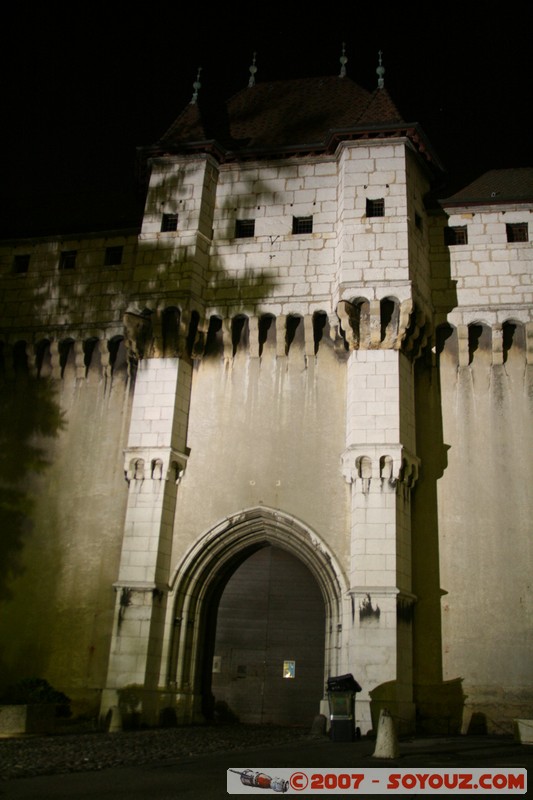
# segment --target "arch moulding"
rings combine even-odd
[[[268,545],[284,549],[300,560],[309,570],[315,579],[324,599],[325,611],[325,674],[336,674],[342,632],[343,602],[348,596],[348,584],[342,569],[331,551],[320,537],[305,523],[277,509],[260,506],[240,511],[223,519],[202,535],[190,549],[176,569],[170,583],[168,652],[164,661],[169,666],[164,681],[168,690],[175,694],[179,719],[185,722],[193,722],[202,717],[202,684],[209,626],[209,612],[213,607],[213,600],[219,599],[229,577],[254,552]]]

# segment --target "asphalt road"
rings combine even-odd
[[[133,767],[123,767],[84,772],[14,779],[0,782],[0,798],[8,800],[88,799],[95,800],[179,800],[190,798],[197,800],[214,800],[227,797],[227,770],[249,768],[275,776],[277,771],[288,767],[292,770],[329,767],[334,768],[371,770],[396,768],[418,770],[430,767],[466,772],[473,768],[525,768],[533,776],[533,746],[520,745],[508,737],[479,736],[417,739],[400,742],[400,756],[396,759],[378,759],[373,757],[375,742],[364,739],[355,743],[333,742],[326,738],[282,745],[197,756]],[[383,795],[358,793],[358,797],[391,797],[397,794],[403,798],[421,796],[408,791],[401,793],[390,792]],[[269,790],[256,789],[251,792],[243,787],[243,794],[250,793],[265,797],[276,794]],[[491,792],[462,794],[455,791],[461,797],[490,797]],[[331,794],[309,794],[301,791],[300,797],[330,797]],[[532,790],[527,793],[513,796],[533,796]],[[442,796],[433,791],[432,796]]]

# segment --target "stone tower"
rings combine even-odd
[[[158,694],[169,680],[182,719],[198,719],[205,705],[204,647],[210,621],[207,595],[235,569],[235,554],[266,543],[289,551],[309,565],[326,600],[325,676],[352,671],[364,688],[358,704],[363,723],[370,727],[369,689],[386,684],[385,699],[408,728],[413,726],[411,526],[410,496],[417,480],[413,363],[430,330],[429,261],[426,242],[416,229],[434,165],[417,126],[404,124],[384,87],[369,94],[344,76],[250,85],[227,104],[228,129],[211,130],[197,97],[149,154],[150,179],[134,277],[139,294],[131,297],[127,320],[129,348],[139,356],[125,466],[129,482],[128,506],[117,592],[117,615],[104,708],[115,688],[135,682]],[[175,308],[173,338],[168,334],[168,308]],[[198,481],[207,488],[198,510]]]

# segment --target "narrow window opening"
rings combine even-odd
[[[385,203],[384,198],[373,199],[367,198],[366,201],[366,217],[383,217],[385,214]]]
[[[114,374],[127,367],[127,354],[123,338],[119,336],[112,338],[108,343],[108,348],[110,355],[109,361],[112,374]]]
[[[308,234],[312,233],[313,229],[313,216],[306,216],[304,217],[293,217],[292,232],[294,234]]]
[[[512,323],[505,323],[502,327],[502,337],[503,359],[504,363],[506,363],[516,334],[517,326]]]
[[[181,316],[180,311],[177,307],[168,307],[163,310],[161,317],[162,327],[162,335],[163,353],[165,357],[174,357],[178,355],[179,351],[179,345],[180,323]]]
[[[123,246],[111,246],[106,248],[105,255],[104,266],[119,266],[122,262],[123,250]]]
[[[38,342],[35,347],[35,360],[36,370],[38,377],[43,378],[50,377],[52,369],[50,347],[50,341],[46,339]]]
[[[381,327],[380,340],[384,341],[386,335],[387,329],[393,318],[394,313],[396,306],[392,300],[388,299],[382,299],[380,308],[381,312]]]
[[[321,341],[323,337],[325,328],[327,321],[327,313],[318,311],[313,314],[313,329],[314,347],[314,351],[315,355],[317,354],[319,347]]]
[[[451,338],[454,332],[453,327],[447,324],[444,324],[437,327],[435,334],[435,340],[436,352],[438,355],[443,352],[445,345],[446,341]]]
[[[528,223],[510,223],[506,225],[507,242],[511,243],[518,242],[528,242]]]
[[[491,337],[491,330],[487,325],[472,323],[468,327],[469,364],[473,363],[474,355],[477,352],[481,354],[490,354],[492,346]]]
[[[301,317],[294,315],[288,315],[286,322],[286,339],[285,354],[288,355],[291,346],[294,340],[299,326],[301,321]]]
[[[65,369],[67,365],[74,343],[72,339],[67,339],[59,342],[58,346],[60,366],[60,370],[61,378],[64,378]]]
[[[460,245],[464,245],[468,244],[467,226],[457,226],[455,227],[448,227],[444,229],[444,242],[446,246]]]
[[[84,363],[86,374],[87,375],[89,370],[98,341],[96,338],[91,338],[84,341],[83,345]]]
[[[17,341],[13,347],[13,367],[16,374],[28,374],[28,366],[27,345],[25,341]]]
[[[62,270],[71,269],[75,268],[77,254],[77,250],[69,250],[67,251],[62,251],[60,255],[59,269]]]
[[[232,326],[231,330],[232,334],[232,355],[235,356],[240,345],[241,346],[245,346],[246,327],[247,319],[245,316],[235,316],[232,321]]]
[[[178,222],[178,215],[176,214],[165,213],[162,215],[161,228],[161,232],[173,232],[177,230]]]
[[[219,317],[213,316],[210,318],[205,347],[205,356],[209,356],[220,355],[223,351],[222,321]]]
[[[29,268],[30,259],[30,255],[26,254],[20,254],[14,256],[13,265],[13,270],[15,274],[23,274],[28,272]]]
[[[151,462],[151,478],[154,480],[162,480],[163,476],[163,461],[160,459],[153,459]]]
[[[235,221],[235,238],[249,238],[254,237],[255,233],[255,219],[242,219]]]
[[[269,333],[273,326],[274,317],[271,315],[264,315],[259,319],[258,328],[259,354],[261,356],[263,352],[264,346],[267,341]]]

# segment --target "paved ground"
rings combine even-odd
[[[375,743],[368,739],[353,742],[333,742],[325,737],[311,737],[308,731],[238,726],[206,728],[190,728],[114,734],[95,733],[82,735],[0,740],[0,799],[19,800],[44,800],[62,798],[96,798],[100,800],[175,800],[189,797],[204,800],[227,797],[227,770],[252,768],[274,775],[277,769],[297,769],[330,767],[346,769],[391,767],[415,769],[429,767],[467,770],[474,767],[495,768],[526,768],[533,776],[533,746],[520,745],[509,737],[486,736],[414,738],[400,741],[400,756],[396,759],[377,759],[373,757]],[[256,789],[255,794],[272,796],[272,792]],[[409,792],[401,794],[403,798],[416,796]],[[359,793],[359,797],[379,797]]]

